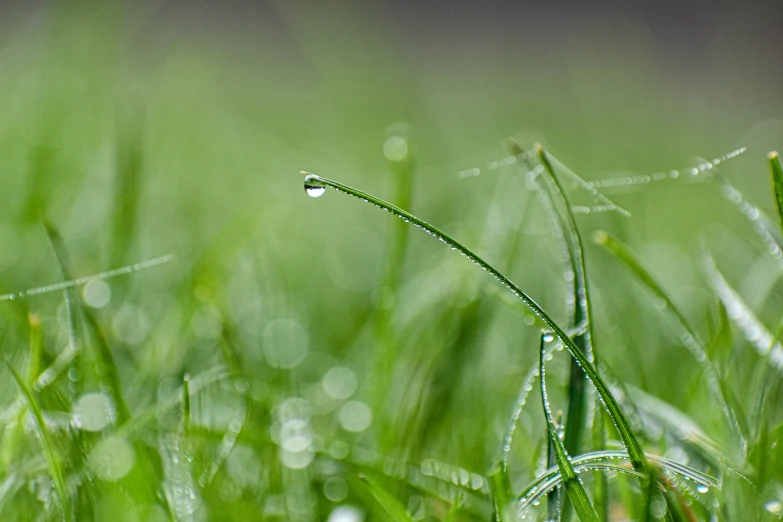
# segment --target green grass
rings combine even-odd
[[[672,93],[681,77],[655,73],[643,42],[634,40],[617,49],[598,38],[558,43],[544,57],[466,41],[464,47],[413,61],[373,7],[337,15],[322,7],[306,13],[282,3],[269,25],[252,33],[150,23],[143,11],[80,6],[65,2],[42,18],[0,20],[0,149],[0,347],[7,363],[0,374],[0,521],[94,520],[449,521],[498,520],[779,520],[783,512],[782,280],[781,198],[780,127],[774,118],[783,108],[771,78],[759,76],[739,103],[721,80]],[[557,57],[568,58],[569,88],[550,80]],[[362,46],[346,38],[345,19],[361,28]],[[301,168],[318,173],[304,178],[317,200],[302,194]],[[721,78],[733,86],[722,54]],[[587,48],[611,60],[591,60]]]

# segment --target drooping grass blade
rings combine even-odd
[[[455,239],[435,227],[402,209],[371,195],[338,182],[323,178],[313,174],[305,173],[305,191],[312,196],[321,196],[328,186],[339,191],[373,204],[416,226],[466,257],[498,280],[531,309],[563,343],[575,359],[579,362],[604,404],[630,456],[634,469],[646,471],[647,459],[628,421],[608,387],[598,374],[584,352],[573,342],[562,328],[543,309],[540,305],[514,283],[492,266]]]
[[[591,503],[586,491],[570,460],[569,456],[558,434],[552,418],[551,410],[547,394],[545,368],[546,358],[546,342],[552,338],[549,333],[541,335],[540,350],[540,386],[542,402],[545,414],[549,441],[554,451],[555,458],[562,477],[566,492],[580,520],[594,522],[598,522],[598,515]]]

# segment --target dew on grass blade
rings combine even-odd
[[[356,507],[347,505],[342,505],[332,510],[326,522],[362,522],[364,519],[364,512],[360,509]]]
[[[305,178],[304,183],[305,192],[311,197],[316,198],[321,196],[325,193],[326,187],[321,181],[319,177],[313,174],[310,174],[303,171],[302,173],[305,174]]]
[[[348,484],[343,478],[337,477],[332,477],[327,479],[323,487],[325,497],[333,502],[339,502],[345,499],[348,494]]]

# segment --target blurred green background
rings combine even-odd
[[[335,192],[313,201],[302,190],[303,168],[397,202],[459,239],[505,272],[558,319],[565,317],[562,267],[547,215],[518,165],[493,171],[485,166],[509,154],[503,143],[511,135],[527,148],[537,141],[586,180],[683,169],[746,145],[748,150],[720,170],[748,199],[774,216],[766,156],[783,142],[783,7],[780,2],[634,5],[610,3],[417,3],[350,2],[334,5],[295,3],[58,2],[0,7],[0,294],[58,282],[63,279],[41,223],[44,217],[60,231],[74,278],[173,253],[170,263],[75,289],[73,295],[96,321],[76,317],[82,352],[38,395],[64,463],[77,520],[214,519],[383,520],[382,511],[356,477],[362,466],[394,474],[394,462],[421,463],[430,458],[483,476],[495,460],[522,378],[536,362],[539,330],[497,295],[502,288],[459,256],[382,212]],[[775,332],[783,303],[778,266],[713,180],[700,177],[605,192],[633,216],[609,212],[576,216],[584,238],[604,228],[628,242],[705,336],[717,312],[717,299],[703,280],[698,255],[703,244],[714,254],[725,275]],[[647,293],[606,253],[588,244],[587,260],[593,292],[597,349],[623,380],[684,410],[719,439],[720,411],[698,387],[698,370]],[[58,511],[39,441],[29,435],[32,420],[6,414],[0,488],[0,519],[57,520]],[[69,322],[61,291],[0,303],[3,354],[23,375],[30,364],[31,322],[41,325],[40,370],[52,363],[69,343]],[[534,399],[524,414],[511,458],[514,492],[531,481],[546,443],[541,408]],[[441,519],[449,505],[413,487],[387,483],[417,519]],[[555,410],[563,407],[567,357],[559,356],[549,372]],[[186,374],[192,378],[190,424],[179,439],[178,391]],[[747,358],[733,360],[736,391],[752,384],[756,359],[746,345]],[[20,391],[3,367],[0,406],[11,411]],[[119,418],[107,364],[114,365],[129,417]],[[466,520],[490,513],[480,490]],[[97,415],[97,429],[77,429],[82,415]],[[568,192],[575,205],[595,204],[586,192]],[[396,162],[394,136],[404,137],[407,154]],[[92,350],[97,331],[109,351]],[[481,176],[457,175],[480,167]]]

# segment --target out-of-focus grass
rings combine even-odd
[[[495,505],[489,493],[515,499],[546,466],[547,422],[536,400],[522,410],[504,472],[491,477],[524,375],[538,365],[540,325],[499,297],[492,282],[463,259],[379,212],[334,194],[312,201],[302,192],[301,168],[337,178],[398,203],[468,245],[536,299],[561,325],[573,323],[562,297],[573,292],[546,209],[535,195],[522,162],[494,170],[485,166],[506,155],[500,143],[511,134],[523,143],[539,141],[586,180],[681,169],[680,178],[605,191],[631,218],[612,212],[574,214],[581,235],[604,228],[633,247],[665,297],[663,301],[592,244],[584,245],[600,373],[619,400],[645,450],[720,477],[722,486],[703,493],[679,474],[693,516],[706,519],[709,509],[725,520],[772,519],[783,510],[779,369],[753,336],[756,323],[775,335],[780,328],[779,252],[753,232],[760,224],[711,173],[688,177],[696,155],[711,158],[746,144],[748,152],[717,167],[755,208],[775,213],[766,153],[780,144],[782,102],[772,86],[780,72],[760,68],[750,82],[739,63],[754,63],[754,56],[723,48],[705,74],[656,66],[655,48],[641,37],[619,44],[583,29],[583,42],[554,33],[531,49],[454,40],[432,34],[432,54],[397,36],[381,12],[365,6],[342,12],[277,5],[256,31],[207,28],[145,8],[65,5],[4,20],[0,46],[0,295],[174,253],[175,262],[74,288],[70,314],[60,291],[0,302],[3,356],[26,377],[0,379],[0,520],[43,520],[69,518],[77,520],[279,520],[488,519]],[[613,519],[680,509],[678,497],[653,497],[638,477],[623,474],[610,478],[604,500]],[[728,405],[722,405],[700,382],[700,363],[682,355],[682,340],[660,309],[677,302],[676,318],[704,345]],[[569,366],[564,355],[547,363],[547,385],[553,412],[568,411]],[[603,473],[627,462],[602,455],[575,465],[593,502]],[[747,460],[724,419],[721,406],[731,407],[747,434]],[[616,449],[617,433],[607,424],[607,448],[583,436],[582,452]],[[564,182],[570,205],[595,205],[589,194]],[[711,251],[722,279],[702,267],[701,248]],[[41,221],[54,224],[57,257],[51,251]],[[481,176],[457,176],[477,166]],[[719,292],[721,279],[735,293]]]

